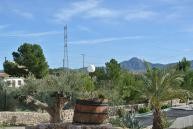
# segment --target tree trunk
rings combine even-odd
[[[62,118],[60,112],[62,112],[58,110],[60,109],[56,110],[58,109],[53,109],[49,112],[47,113],[49,113],[51,117],[50,118],[50,123],[58,123],[62,122]]]
[[[145,102],[145,106],[151,109],[152,107],[150,98],[149,100],[148,98]]]
[[[154,116],[153,121],[153,125],[152,129],[163,129],[163,124],[161,116],[162,117],[161,115],[161,111],[159,107],[154,107],[153,118]]]
[[[51,112],[50,113],[51,117],[50,122],[53,123],[62,122],[63,117],[62,112],[64,105],[67,101],[68,100],[63,97],[57,97],[56,99],[56,103],[55,101],[54,106],[51,107]]]
[[[48,104],[40,102],[40,101],[35,99],[31,96],[27,96],[25,101],[27,104],[31,104],[35,106],[45,110],[49,113],[50,117],[50,122],[53,123],[58,123],[62,122],[63,117],[62,112],[64,105],[68,100],[66,99],[68,98],[62,97],[59,95],[57,95],[56,97],[55,104],[54,102],[53,106],[49,106]]]

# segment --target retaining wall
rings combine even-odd
[[[13,125],[32,125],[40,123],[48,123],[50,118],[49,114],[47,113],[28,112],[0,112],[0,124]],[[66,122],[72,121],[73,114],[73,110],[66,110],[64,111],[63,112],[63,121]]]

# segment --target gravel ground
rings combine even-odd
[[[0,129],[25,129],[25,127],[0,127]]]

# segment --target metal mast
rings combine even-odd
[[[64,52],[63,65],[63,67],[64,71],[66,67],[68,70],[69,66],[68,53],[68,49],[67,40],[68,42],[67,37],[68,39],[67,34],[67,26],[68,25],[64,26]]]
[[[81,54],[82,58],[83,71],[84,71],[85,63],[85,54]]]

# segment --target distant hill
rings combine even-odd
[[[145,65],[144,60],[140,59],[136,57],[134,57],[129,60],[120,62],[120,64],[121,68],[132,72],[145,72],[146,70],[146,69]],[[153,63],[149,62],[146,60],[150,65],[153,68],[162,68],[171,67],[177,64],[177,62],[166,64],[157,63]],[[61,71],[63,71],[63,68],[53,68],[55,69],[50,69],[50,74]],[[83,71],[83,68],[80,68],[76,69],[70,69],[68,70],[75,71]],[[191,62],[191,67],[193,70],[193,60],[189,62]],[[87,71],[87,67],[86,68],[85,66],[84,71]],[[95,67],[99,67],[101,66],[97,66]],[[105,68],[104,65],[103,67]]]
[[[131,58],[130,60],[121,62],[120,64],[122,69],[124,69],[134,72],[145,72],[146,70],[145,66],[144,61],[136,57]],[[160,68],[169,67],[174,65],[178,62],[174,63],[166,64],[154,63],[148,62],[152,68]],[[191,61],[191,68],[193,68],[193,61]]]

